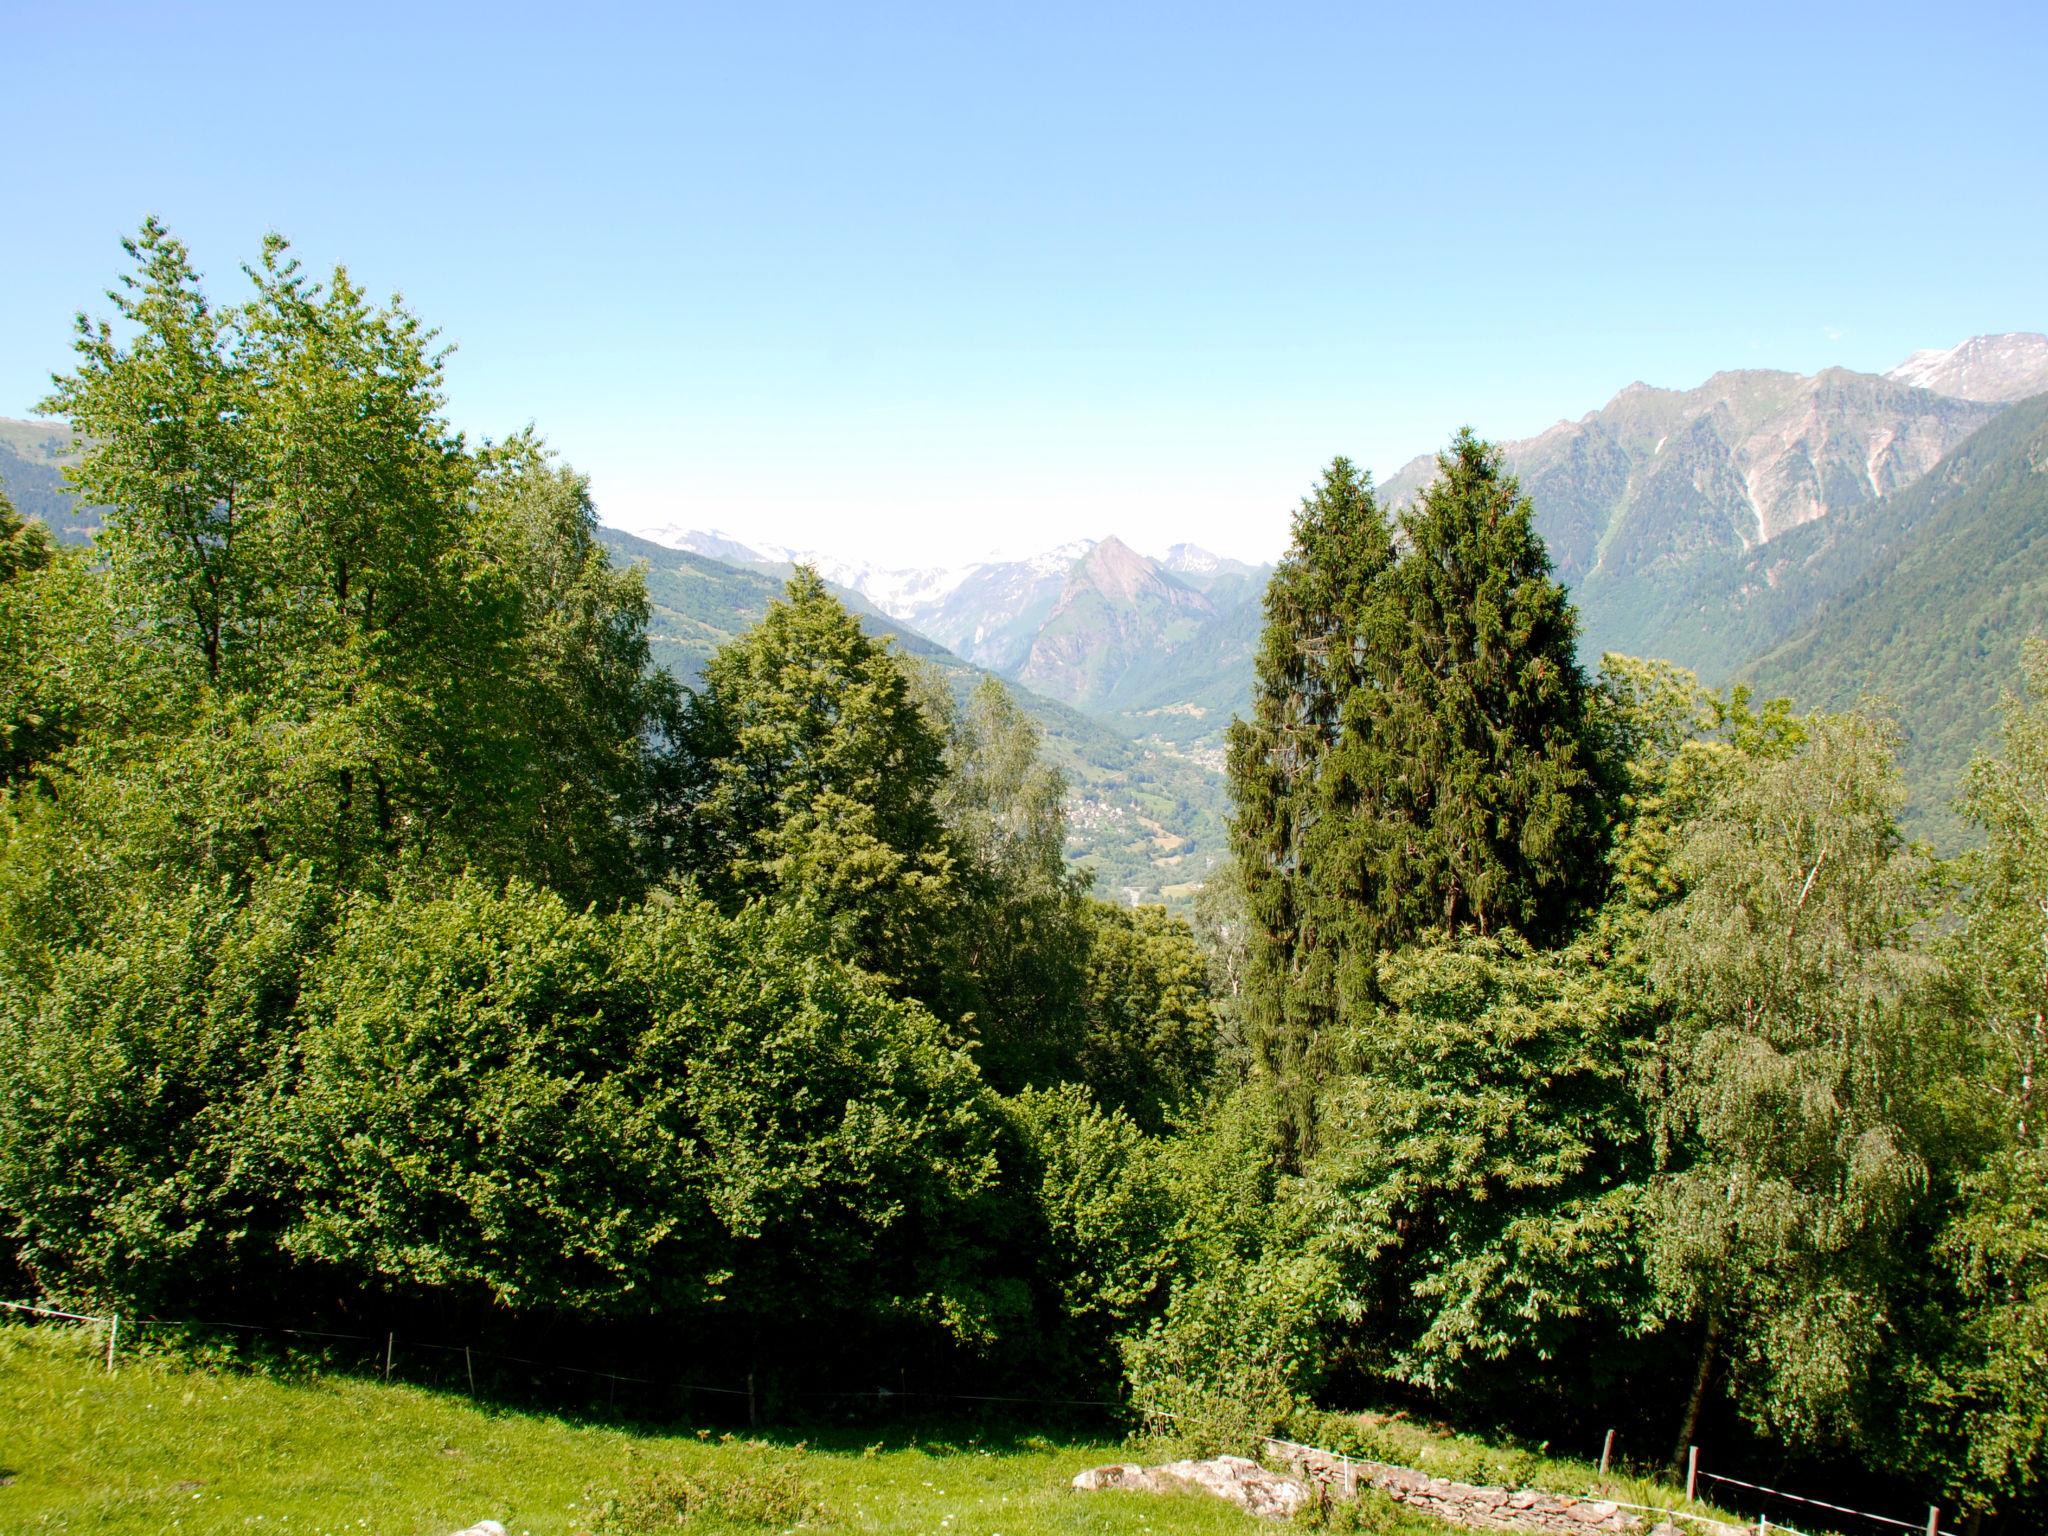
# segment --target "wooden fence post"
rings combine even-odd
[[[1599,1474],[1603,1479],[1608,1475],[1616,1433],[1615,1429],[1611,1428],[1605,1432],[1599,1465]]]
[[[1699,1448],[1695,1445],[1688,1448],[1688,1459],[1685,1494],[1688,1500],[1695,1499],[1699,1457]]]
[[[1939,1516],[1938,1506],[1930,1504],[1926,1529],[1927,1536],[1938,1536]]]

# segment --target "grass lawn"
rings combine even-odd
[[[784,1518],[840,1533],[920,1532],[930,1536],[1149,1536],[1155,1533],[1243,1533],[1271,1528],[1217,1499],[1131,1493],[1075,1494],[1067,1484],[1076,1471],[1128,1455],[1117,1441],[1001,1434],[980,1441],[958,1423],[927,1438],[899,1425],[873,1428],[878,1445],[738,1441],[686,1428],[636,1430],[476,1405],[461,1396],[343,1376],[281,1380],[128,1357],[111,1378],[96,1361],[93,1336],[46,1327],[0,1325],[0,1533],[16,1536],[47,1532],[163,1533],[258,1532],[300,1536],[444,1536],[485,1517],[502,1521],[512,1536],[562,1536],[596,1528],[606,1491],[666,1483],[710,1491],[710,1506],[690,1530],[782,1531]],[[648,1526],[614,1517],[620,1536]]]
[[[735,1437],[718,1427],[623,1425],[479,1404],[460,1394],[336,1373],[279,1378],[128,1353],[108,1376],[93,1331],[0,1323],[0,1536],[53,1532],[159,1533],[262,1532],[269,1536],[446,1536],[487,1517],[504,1523],[510,1536],[634,1536],[677,1528],[677,1501],[691,1510],[688,1531],[765,1536],[915,1532],[927,1536],[1269,1536],[1275,1528],[1209,1496],[1071,1491],[1072,1475],[1092,1465],[1173,1454],[1158,1445],[945,1420]],[[1602,1480],[1588,1463],[1498,1445],[1396,1417],[1329,1414],[1315,1427],[1319,1443],[1459,1480],[1603,1495],[1639,1505],[1670,1507],[1683,1498],[1654,1479],[1620,1472]],[[1450,1528],[1376,1495],[1333,1509],[1333,1535],[1444,1536]],[[1732,1518],[1702,1502],[1691,1511]]]

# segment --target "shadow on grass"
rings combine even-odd
[[[1042,1452],[1122,1440],[1136,1429],[1136,1417],[1121,1409],[1055,1396],[1035,1400],[1020,1392],[999,1401],[978,1401],[979,1395],[908,1389],[822,1389],[791,1386],[786,1380],[763,1384],[751,1404],[746,1389],[719,1383],[650,1380],[547,1361],[511,1359],[494,1351],[425,1346],[397,1338],[386,1348],[371,1341],[296,1339],[183,1325],[149,1324],[136,1328],[130,1353],[172,1366],[297,1383],[337,1379],[402,1386],[491,1415],[539,1416],[580,1427],[604,1428],[649,1438],[738,1439],[845,1454],[915,1451],[932,1456]]]

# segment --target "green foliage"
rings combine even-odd
[[[263,1295],[281,1269],[275,1243],[287,1213],[291,1178],[275,1141],[275,1103],[288,1086],[292,1018],[307,957],[321,947],[325,899],[303,866],[266,875],[244,897],[216,885],[138,892],[101,936],[54,952],[42,973],[14,957],[0,991],[0,1050],[11,1066],[0,1078],[0,1234],[39,1289],[52,1296],[120,1298],[145,1307],[183,1306],[199,1295],[227,1304],[237,1295]]]
[[[1590,700],[1576,660],[1576,618],[1534,529],[1531,505],[1502,467],[1500,453],[1465,431],[1438,460],[1438,476],[1403,522],[1406,546],[1396,569],[1398,659],[1382,688],[1357,706],[1385,713],[1376,730],[1357,733],[1357,760],[1345,763],[1371,813],[1362,859],[1388,938],[1474,927],[1482,934],[1509,927],[1540,944],[1560,938],[1599,890],[1598,853],[1605,833],[1602,770],[1588,716]]]
[[[1655,916],[1651,937],[1654,978],[1676,1007],[1661,1114],[1669,1164],[1654,1186],[1649,1273],[1668,1312],[1703,1329],[1702,1376],[1717,1350],[1729,1355],[1737,1404],[1761,1425],[1816,1444],[1853,1432],[1899,1321],[1891,1305],[1902,1270],[1901,1242],[1929,1187],[1929,1152],[1940,1136],[1929,1090],[1951,1064],[1947,1038],[1925,1006],[1930,973],[1912,938],[1929,896],[1925,862],[1899,839],[1895,818],[1902,798],[1889,726],[1866,717],[1817,718],[1796,755],[1744,762],[1724,776],[1677,846],[1672,865],[1684,894]]]
[[[719,650],[706,665],[702,686],[690,692],[678,729],[683,780],[676,838],[684,865],[698,875],[707,893],[731,910],[753,898],[798,904],[824,925],[836,952],[920,995],[933,996],[947,959],[932,936],[951,932],[958,892],[939,802],[946,740],[916,698],[910,678],[885,645],[870,639],[812,571],[801,567],[756,629]]]
[[[1125,1342],[1124,1360],[1134,1406],[1157,1432],[1171,1437],[1187,1455],[1255,1453],[1263,1437],[1278,1432],[1322,1383],[1327,1371],[1326,1327],[1333,1309],[1332,1278],[1326,1263],[1306,1249],[1278,1244],[1252,1258],[1225,1258],[1175,1286],[1164,1316]]]
[[[592,1536],[652,1536],[664,1530],[756,1528],[786,1532],[830,1523],[815,1487],[802,1474],[799,1458],[751,1443],[712,1466],[701,1469],[637,1465],[623,1490],[592,1497],[596,1508]]]
[[[1344,1074],[1331,1081],[1321,1119],[1327,1150],[1311,1172],[1325,1244],[1340,1263],[1357,1350],[1383,1375],[1456,1399],[1517,1396],[1543,1384],[1583,1386],[1615,1343],[1641,1330],[1646,1320],[1638,1206],[1651,1149],[1637,1077],[1656,1029],[1637,974],[1591,943],[1546,954],[1513,937],[1473,938],[1397,952],[1380,962],[1382,1005],[1347,1032]]]
[[[186,249],[153,220],[126,246],[137,268],[112,296],[121,326],[79,318],[76,371],[61,378],[44,408],[67,414],[86,448],[68,473],[81,493],[108,507],[100,536],[110,629],[132,653],[123,680],[151,706],[100,737],[78,768],[141,785],[148,808],[122,832],[129,841],[169,838],[139,855],[240,879],[253,865],[305,857],[352,886],[375,886],[400,859],[577,882],[580,894],[613,898],[638,888],[631,837],[640,808],[642,739],[664,696],[644,681],[646,601],[635,580],[609,571],[580,481],[550,467],[531,438],[473,454],[442,418],[442,362],[427,328],[399,305],[376,309],[341,270],[325,285],[309,282],[278,239],[268,240],[241,305],[217,306],[202,290]]]
[[[1230,752],[1236,856],[1248,908],[1245,1025],[1257,1057],[1281,1088],[1280,1134],[1290,1162],[1312,1152],[1314,1087],[1329,1072],[1332,1030],[1372,1002],[1378,954],[1422,935],[1514,930],[1540,943],[1560,940],[1599,892],[1608,785],[1594,705],[1575,659],[1575,618],[1533,529],[1531,509],[1491,448],[1464,432],[1438,461],[1438,477],[1403,521],[1400,550],[1366,480],[1340,458],[1296,518],[1294,544],[1270,582],[1251,721],[1233,727]]]
[[[1256,1060],[1277,1086],[1282,1112],[1278,1128],[1291,1160],[1299,1160],[1311,1143],[1314,1086],[1327,1067],[1327,1039],[1339,1016],[1339,969],[1371,951],[1377,927],[1329,853],[1348,822],[1339,776],[1327,767],[1345,726],[1350,701],[1365,685],[1365,657],[1387,640],[1384,592],[1394,561],[1392,530],[1372,495],[1369,479],[1339,457],[1295,515],[1292,545],[1269,581],[1250,718],[1231,725],[1228,758],[1233,803],[1232,848],[1245,894],[1247,937],[1244,1002],[1245,1030]]]
[[[21,519],[0,493],[0,786],[12,786],[42,775],[43,767],[74,741],[92,710],[94,637],[102,631],[99,588],[76,555],[56,550],[41,525]]]
[[[1161,1148],[1120,1111],[1103,1111],[1078,1084],[1028,1090],[1006,1104],[1008,1118],[1022,1149],[1011,1178],[1031,1219],[1024,1251],[1032,1256],[1041,1312],[1040,1331],[1030,1347],[1057,1373],[1096,1383],[1113,1376],[1114,1340],[1157,1313],[1172,1274],[1172,1210]]]
[[[1781,760],[1796,751],[1806,739],[1806,724],[1792,715],[1790,700],[1774,698],[1755,708],[1747,688],[1737,683],[1724,691],[1705,689],[1692,672],[1669,663],[1609,654],[1603,658],[1597,698],[1598,727],[1606,739],[1609,759],[1622,765],[1609,853],[1619,892],[1637,905],[1650,908],[1677,894],[1681,886],[1673,866],[1675,845],[1727,775],[1751,760]]]
[[[2048,1134],[2042,1103],[2043,1068],[2048,1065],[2048,724],[2048,646],[2035,639],[2025,648],[2025,693],[2007,699],[2001,752],[1974,760],[1959,809],[1985,842],[1961,861],[1961,920],[1945,944],[1948,972],[1969,1025],[1965,1073],[1959,1075],[1969,1133],[1956,1150],[1965,1169],[1934,1251],[1942,1270],[1954,1277],[1954,1294],[1943,1297],[1946,1326],[1916,1366],[1908,1449],[1970,1507],[1994,1510],[2037,1494],[2048,1475],[2048,1302]]]
[[[1259,1438],[1281,1429],[1326,1379],[1331,1363],[1329,1344],[1342,1304],[1337,1268],[1313,1237],[1315,1214],[1298,1178],[1283,1171],[1272,1134],[1278,1107],[1270,1082],[1256,1077],[1212,1104],[1199,1133],[1172,1144],[1167,1164],[1172,1203],[1180,1216],[1174,1238],[1179,1266],[1165,1313],[1124,1338],[1123,1355],[1132,1402],[1153,1429],[1194,1454],[1256,1451]]]
[[[954,990],[970,992],[978,1061],[994,1087],[1012,1093],[1028,1084],[1058,1081],[1072,1072],[1086,1024],[1078,1008],[1095,931],[1084,882],[1066,863],[1066,779],[1040,756],[1041,733],[1004,686],[992,678],[979,685],[953,721],[938,798],[955,864],[961,897]]]
[[[2048,1384],[2041,1367],[2048,1354],[2048,1157],[2038,1142],[2002,1149],[1963,1182],[1955,1212],[1934,1248],[1933,1257],[1954,1275],[1958,1306],[1937,1352],[1909,1377],[1914,1391],[1907,1430],[1913,1460],[1937,1473],[1967,1508],[1994,1510],[2037,1497],[2048,1468]]]
[[[499,754],[496,816],[482,821],[501,846],[472,848],[471,859],[490,868],[514,870],[558,890],[616,901],[637,892],[643,865],[651,864],[660,775],[680,699],[672,679],[651,667],[648,594],[638,573],[614,565],[600,540],[587,478],[551,459],[530,431],[481,452],[466,559],[509,591],[512,609],[484,667],[489,674],[490,743]]]
[[[731,920],[687,899],[606,918],[572,912],[553,896],[516,887],[499,894],[464,881],[445,897],[356,902],[307,1001],[302,1078],[285,1114],[304,1204],[288,1246],[374,1287],[485,1298],[507,1309],[604,1316],[705,1308],[747,1318],[844,1315],[862,1323],[914,1318],[964,1336],[983,1338],[1015,1299],[991,1293],[981,1274],[978,1204],[997,1184],[993,1127],[977,1075],[924,1014],[825,956],[804,923],[755,911]]]
[[[1187,923],[1157,907],[1127,909],[1090,902],[1087,913],[1088,944],[1083,997],[1085,1033],[1068,1071],[1086,1083],[1101,1102],[1124,1109],[1149,1130],[1162,1130],[1175,1112],[1196,1102],[1208,1084],[1215,1064],[1217,1022],[1210,1006],[1206,960]]]
[[[702,1272],[705,1219],[686,1151],[642,1132],[632,1064],[647,1017],[619,969],[609,924],[518,885],[500,894],[464,880],[444,896],[356,899],[308,990],[298,1046],[299,1067],[283,1120],[302,1201],[286,1241],[291,1251],[379,1289],[483,1295],[504,1308],[601,1312],[646,1287],[648,1303],[687,1301],[689,1281]],[[680,1294],[648,1284],[665,1257]]]
[[[22,518],[4,492],[0,489],[0,584],[11,583],[20,576],[48,566],[53,554],[52,542],[46,529],[39,523]]]

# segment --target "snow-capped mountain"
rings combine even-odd
[[[813,567],[827,582],[860,594],[884,613],[915,626],[913,615],[937,604],[979,567],[895,569],[847,559],[827,552],[801,549],[763,541],[748,543],[722,530],[698,530],[669,524],[644,535],[653,542],[733,564],[768,567],[804,564]]]
[[[1978,402],[2012,402],[2048,391],[2048,335],[2020,332],[1973,337],[1951,348],[1919,350],[1886,374],[1888,378],[1943,395]]]
[[[1172,545],[1159,562],[1163,569],[1180,577],[1183,581],[1199,590],[1206,590],[1219,581],[1249,576],[1262,569],[1229,557],[1222,556],[1194,544],[1184,542]]]

